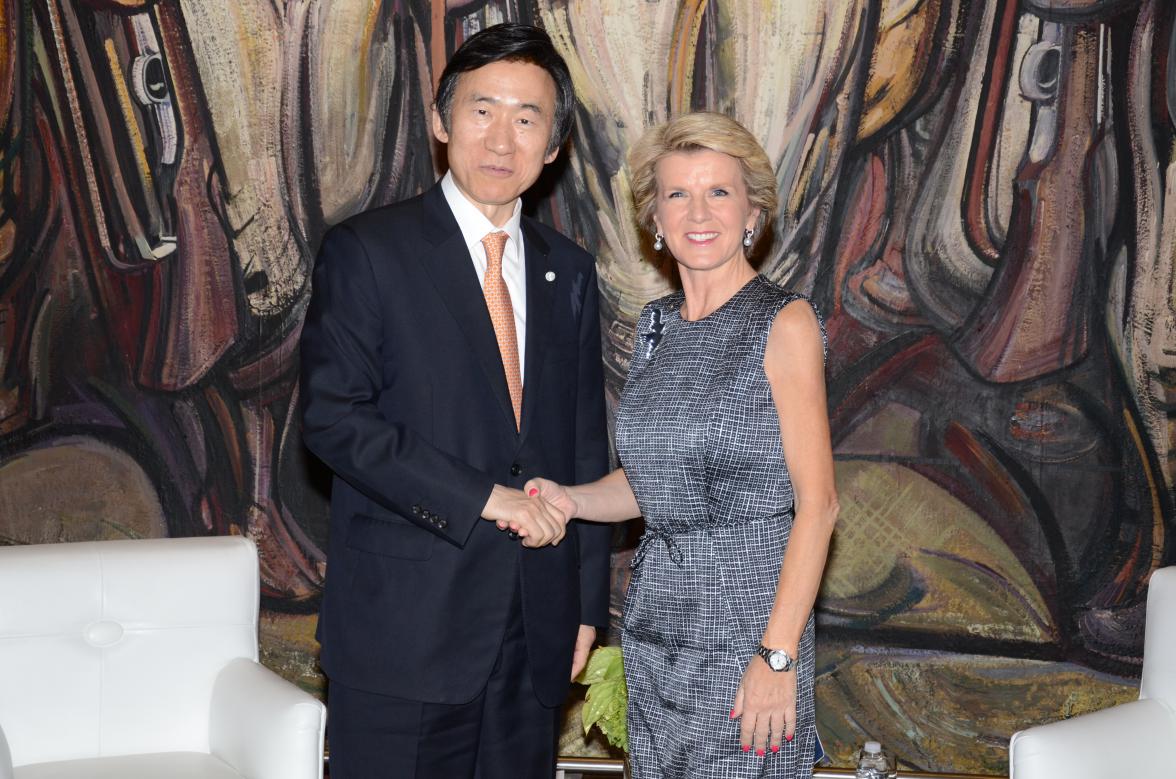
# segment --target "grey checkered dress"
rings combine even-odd
[[[738,685],[763,634],[774,600],[783,555],[792,527],[793,490],[783,456],[778,417],[763,366],[767,337],[777,311],[802,296],[788,293],[758,275],[711,315],[696,321],[683,320],[678,313],[685,297],[680,292],[648,304],[639,320],[633,360],[617,414],[617,449],[646,521],[624,607],[622,641],[629,696],[628,721],[632,767],[638,779],[719,779],[812,776],[814,746],[814,628],[811,614],[799,645],[798,720],[795,739],[763,757],[741,751],[738,722],[728,719]]]

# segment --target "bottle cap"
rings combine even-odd
[[[880,753],[882,749],[880,742],[876,741],[866,741],[863,746],[863,750],[868,754],[875,755]]]

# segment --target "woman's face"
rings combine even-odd
[[[749,200],[740,164],[733,156],[710,150],[674,152],[659,160],[655,168],[657,195],[654,221],[668,248],[678,263],[686,269],[704,271],[724,266],[734,259],[742,259],[744,231],[755,227],[758,214]]]

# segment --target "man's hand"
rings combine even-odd
[[[567,516],[537,495],[529,497],[521,491],[496,484],[482,512],[482,518],[496,522],[499,529],[515,532],[526,547],[536,548],[550,544],[555,546],[564,538]]]
[[[585,667],[597,634],[596,627],[589,625],[580,625],[575,645],[571,673],[571,680],[575,680]]]

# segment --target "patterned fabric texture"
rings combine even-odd
[[[758,275],[709,316],[693,322],[681,318],[682,292],[646,305],[639,321],[633,360],[617,414],[617,449],[647,526],[633,561],[635,568],[624,606],[622,642],[629,695],[630,758],[637,779],[732,779],[750,777],[811,777],[815,735],[814,693],[814,626],[811,614],[799,647],[796,738],[764,757],[741,751],[738,722],[728,719],[737,687],[766,627],[792,522],[793,490],[783,455],[778,416],[763,365],[768,334],[778,310],[804,296],[788,293]]]
[[[502,230],[487,235],[481,240],[487,254],[487,267],[484,280],[484,295],[499,347],[517,427],[520,426],[523,389],[516,328],[512,300],[502,273],[502,263],[508,234]]]

